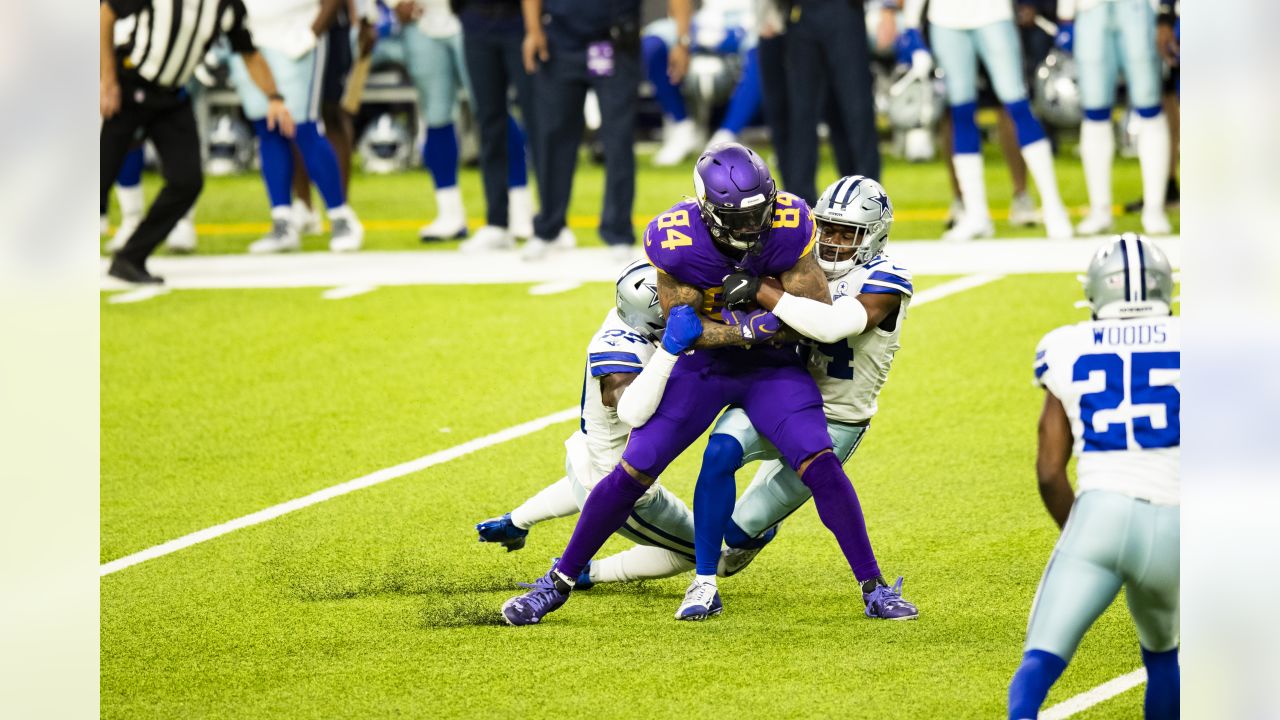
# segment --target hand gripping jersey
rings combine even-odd
[[[878,393],[887,379],[895,353],[899,349],[902,328],[913,292],[910,272],[881,255],[829,283],[833,300],[850,295],[891,293],[901,295],[901,304],[889,330],[874,327],[853,338],[846,338],[834,343],[813,345],[808,351],[808,366],[822,394],[825,414],[828,419],[846,423],[860,423],[870,419],[876,414]]]
[[[659,271],[670,275],[677,280],[703,290],[703,304],[699,311],[714,322],[721,322],[720,312],[723,306],[723,279],[734,271],[743,270],[758,276],[777,276],[793,267],[797,261],[812,251],[816,230],[809,207],[801,198],[779,191],[771,229],[761,241],[759,251],[747,253],[739,263],[719,251],[701,217],[695,200],[682,201],[653,220],[646,228],[644,248],[649,260]]]
[[[619,420],[615,409],[604,405],[601,398],[599,377],[614,373],[639,373],[655,352],[656,344],[636,332],[621,320],[615,307],[609,311],[603,323],[588,346],[581,407],[580,434],[585,442],[587,467],[576,467],[575,454],[573,445],[580,441],[576,437],[567,442],[576,475],[588,489],[614,469],[620,460],[631,428]]]
[[[1037,383],[1053,393],[1062,403],[1071,422],[1074,438],[1079,490],[1104,489],[1165,505],[1180,504],[1180,319],[1176,316],[1083,322],[1059,328],[1046,335],[1037,349],[1034,370]]]

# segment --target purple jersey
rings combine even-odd
[[[724,278],[734,272],[741,270],[760,276],[777,276],[790,269],[803,257],[811,252],[816,236],[816,228],[808,205],[800,197],[784,192],[778,192],[772,227],[762,239],[759,253],[749,251],[740,263],[719,251],[701,217],[695,200],[682,201],[654,219],[646,228],[644,245],[646,254],[653,265],[682,283],[692,285],[704,291],[702,314],[719,322]]]

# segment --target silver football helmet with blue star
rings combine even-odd
[[[1086,301],[1080,304],[1090,307],[1095,319],[1107,319],[1169,315],[1174,301],[1172,268],[1165,254],[1153,243],[1140,235],[1130,232],[1116,237],[1103,244],[1094,255],[1085,274],[1080,276]]]
[[[843,177],[826,188],[814,208],[813,216],[818,226],[815,254],[819,265],[829,278],[839,277],[856,267],[866,264],[880,254],[886,244],[893,221],[893,209],[885,190],[877,181],[858,175]],[[850,245],[844,235],[843,229],[853,229],[855,241]]]
[[[655,338],[665,327],[665,321],[658,298],[657,281],[657,270],[646,260],[638,260],[628,265],[619,275],[616,285],[616,306],[620,318],[637,332],[649,338]]]

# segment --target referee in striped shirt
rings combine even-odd
[[[108,274],[131,283],[161,284],[162,279],[147,272],[146,259],[194,204],[203,185],[199,137],[190,99],[184,87],[218,35],[226,35],[233,50],[241,54],[254,82],[270,99],[266,122],[291,137],[294,123],[279,93],[267,63],[256,50],[246,24],[246,12],[241,0],[106,0],[100,3],[100,105],[103,121],[100,137],[100,191],[103,204],[139,131],[151,140],[160,158],[165,184],[135,232],[114,256]],[[118,50],[114,44],[115,21],[136,15],[133,34]]]

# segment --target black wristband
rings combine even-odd
[[[268,101],[279,101],[284,102],[284,96],[277,92],[268,95]]]

